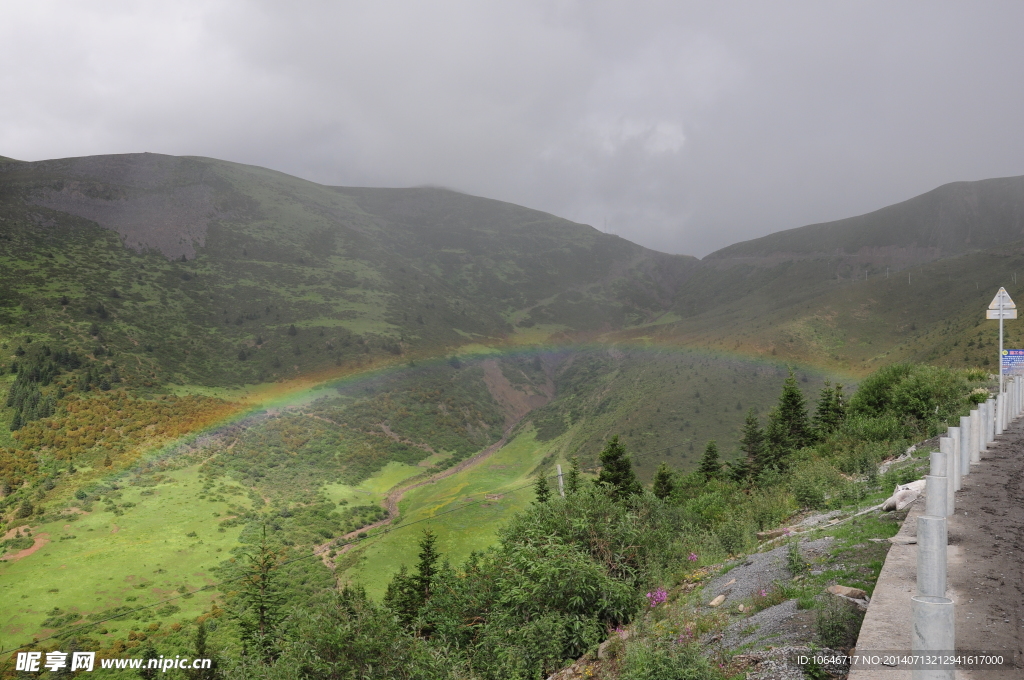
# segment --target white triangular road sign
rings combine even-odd
[[[988,308],[991,309],[1000,309],[1000,303],[1002,303],[1002,309],[1015,309],[1016,306],[1005,289],[1001,287]]]

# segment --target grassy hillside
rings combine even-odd
[[[646,329],[626,330],[622,337],[647,336],[668,344],[701,346],[796,363],[808,363],[860,376],[890,362],[911,361],[958,367],[978,366],[996,372],[999,322],[984,319],[985,310],[1001,285],[1016,299],[1024,299],[1024,278],[1024,252],[1019,240],[990,249],[947,258],[912,267],[886,277],[883,273],[864,280],[824,279],[820,262],[802,261],[778,266],[786,272],[776,272],[748,265],[734,268],[735,287],[748,286],[753,290],[719,306],[672,323]],[[1020,347],[1024,339],[1018,320],[1005,323],[1005,347]]]
[[[709,255],[707,259],[722,260],[744,258],[781,258],[831,257],[838,260],[849,258],[864,265],[882,263],[889,257],[895,262],[916,263],[991,247],[1024,237],[1024,177],[1009,177],[970,182],[957,182],[944,185],[924,194],[864,215],[782,231],[761,238],[734,244]]]
[[[334,189],[258,168],[205,159],[140,154],[5,165],[0,173],[0,249],[3,339],[11,346],[50,338],[86,351],[98,345],[120,357],[127,377],[216,385],[269,381],[383,354],[429,353],[473,339],[498,340],[513,332],[513,325],[553,324],[554,328],[572,331],[607,329],[649,320],[662,313],[676,286],[696,264],[696,259],[659,254],[610,235],[533,210],[438,189]]]

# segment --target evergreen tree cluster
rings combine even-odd
[[[83,371],[84,361],[78,353],[64,349],[52,350],[45,345],[24,365],[13,364],[12,371],[17,376],[8,394],[5,406],[15,409],[9,429],[15,432],[32,421],[53,416],[56,412],[58,400],[64,395],[62,390],[43,390],[52,384],[56,378],[66,371],[80,373],[73,383],[78,391],[87,392],[94,388],[106,391],[111,389],[114,384],[122,382],[117,367],[107,365],[86,367]]]
[[[6,406],[15,410],[10,426],[10,431],[16,431],[29,422],[55,414],[57,400],[61,396],[59,391],[54,394],[44,395],[41,389],[50,385],[56,377],[62,373],[62,369],[75,370],[81,366],[82,361],[77,353],[62,349],[55,351],[44,345],[36,356],[25,366],[13,365],[12,370],[17,376],[8,394]]]
[[[752,480],[766,470],[785,470],[791,455],[798,450],[825,440],[840,427],[846,417],[847,407],[842,385],[826,381],[819,397],[813,416],[809,416],[805,398],[799,388],[794,372],[790,370],[776,406],[769,412],[766,425],[762,428],[756,410],[751,408],[746,415],[740,439],[740,459],[734,463],[728,463],[729,475],[734,481]],[[699,471],[708,479],[716,478],[721,474],[717,449],[713,441],[708,443]]]

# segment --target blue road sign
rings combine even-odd
[[[1004,349],[1002,353],[1002,373],[1005,375],[1024,375],[1024,349]]]

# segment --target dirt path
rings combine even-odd
[[[512,428],[509,428],[499,440],[477,454],[449,468],[429,476],[425,479],[404,486],[400,484],[391,489],[381,504],[388,512],[388,517],[344,535],[339,539],[334,539],[318,546],[313,551],[317,554],[325,554],[337,540],[352,540],[360,534],[389,524],[399,516],[398,505],[406,493],[415,489],[444,479],[478,464],[493,454],[506,444]],[[350,543],[342,547],[341,554],[346,552],[354,545]]]
[[[34,536],[34,544],[30,547],[20,551],[8,557],[4,558],[4,561],[15,562],[31,555],[45,546],[49,541],[49,533],[41,533]]]

